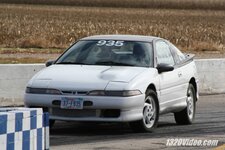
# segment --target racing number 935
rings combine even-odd
[[[104,46],[102,45],[109,46],[123,46],[123,42],[125,41],[117,41],[111,40],[107,41],[105,40],[101,40],[97,42],[98,47],[99,46]]]

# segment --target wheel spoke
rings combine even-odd
[[[150,119],[147,115],[146,120],[147,124],[150,124]]]
[[[148,128],[152,127],[155,121],[155,103],[153,98],[151,97],[147,97],[146,100],[147,102],[145,104],[143,114],[143,120],[147,128],[148,126]]]
[[[146,117],[148,113],[146,108],[145,110],[144,108],[144,116]]]
[[[187,96],[187,109],[189,110],[187,110],[189,118],[191,119],[193,116],[194,111],[193,108],[194,110],[193,102],[194,104],[193,99],[193,94],[191,90],[189,88]]]

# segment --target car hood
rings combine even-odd
[[[81,65],[53,65],[49,67],[44,69],[33,77],[31,81],[29,86],[41,88],[45,88],[68,89],[91,90],[95,89],[96,90],[101,90],[105,89],[109,82],[120,82],[127,83],[133,79],[138,75],[146,70],[148,68],[141,67],[137,67],[105,66],[101,66]]]

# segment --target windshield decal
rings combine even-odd
[[[124,41],[120,41],[108,40],[109,41],[105,40],[101,40],[97,42],[97,45],[100,46],[105,46],[103,45],[108,46],[116,46],[120,47],[123,46]]]

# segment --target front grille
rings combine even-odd
[[[52,111],[50,112],[52,115],[66,117],[98,117],[100,115],[99,110],[93,109],[85,109],[81,110],[67,109],[56,108],[52,108]]]
[[[63,95],[87,95],[88,93],[88,91],[74,91],[68,90],[65,90],[61,91]]]
[[[118,109],[104,109],[106,110],[101,110],[101,117],[108,118],[116,118],[120,116],[120,110]]]
[[[85,109],[81,110],[69,109],[53,108],[52,108],[50,112],[51,115],[65,117],[75,117],[79,118],[80,116],[80,118],[85,117],[91,117],[108,118],[118,118],[120,115],[120,110],[118,109],[101,109],[103,110],[97,109]]]

